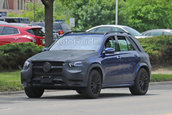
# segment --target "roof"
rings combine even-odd
[[[111,24],[107,25],[101,25],[93,27],[85,31],[88,31],[95,28],[100,27],[119,27],[120,28],[127,27],[129,26],[120,25],[116,25]]]
[[[116,35],[123,36],[130,35],[130,34],[123,32],[125,33],[123,33],[112,31],[105,33],[96,33],[86,32],[82,32],[78,31],[80,32],[74,31],[69,32],[66,33],[62,36],[60,37],[67,36],[76,36],[74,35],[78,36],[87,35],[100,36],[109,36]]]
[[[144,32],[151,31],[168,31],[166,32],[172,31],[172,29],[151,29],[153,30],[148,30]]]
[[[2,20],[2,18],[5,19],[12,18],[10,19],[14,18],[12,19],[17,18],[21,18],[30,19],[26,17],[0,17]]]
[[[22,27],[20,28],[27,27],[39,28],[43,28],[40,26],[33,26],[29,24],[17,23],[2,23],[4,24],[0,24],[0,25],[4,25],[16,27]]]

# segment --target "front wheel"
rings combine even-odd
[[[102,87],[102,83],[101,74],[96,70],[92,70],[90,74],[89,73],[88,86],[81,91],[81,93],[84,97],[89,98],[97,98],[100,94],[100,92]]]
[[[145,95],[148,90],[149,84],[149,80],[150,82],[149,77],[150,79],[148,72],[143,68],[141,68],[138,73],[136,77],[135,82],[133,86],[129,87],[129,89],[132,95]]]
[[[26,95],[30,98],[39,98],[43,95],[44,91],[44,89],[43,88],[35,87],[26,87],[24,88]]]

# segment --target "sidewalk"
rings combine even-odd
[[[155,74],[172,74],[172,69],[168,68],[157,68],[159,69],[152,70],[152,72],[150,73]]]
[[[172,74],[172,70],[160,69],[156,69],[158,70],[154,70],[150,73],[155,74]]]

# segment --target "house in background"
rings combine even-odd
[[[21,13],[22,10],[26,10],[26,8],[24,4],[30,2],[34,2],[32,3],[37,2],[41,2],[41,0],[0,0],[0,14],[2,14],[2,16],[6,14],[4,13],[13,12]]]

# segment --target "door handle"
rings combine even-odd
[[[116,56],[117,59],[121,59],[121,56]]]

